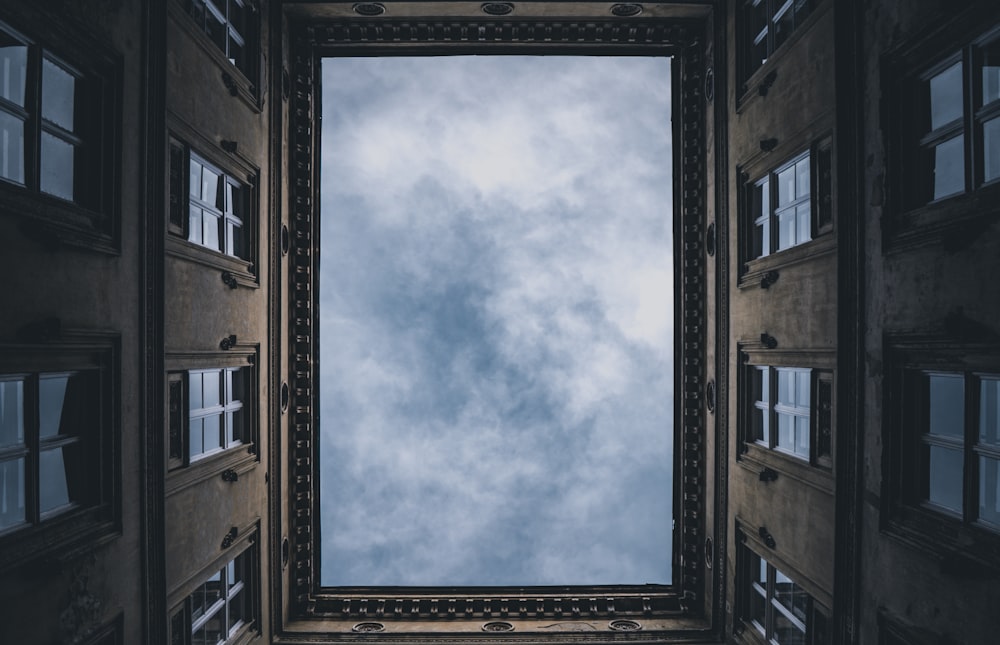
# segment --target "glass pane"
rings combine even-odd
[[[795,402],[795,372],[784,369],[778,369],[778,403],[792,406]]]
[[[808,407],[810,404],[810,397],[811,375],[808,370],[805,370],[796,372],[797,404],[802,407]]]
[[[763,402],[770,402],[770,371],[768,367],[757,367],[757,373],[760,383],[760,396],[759,400]]]
[[[777,414],[778,426],[777,446],[787,451],[794,452],[795,442],[794,431],[795,433],[795,416],[784,414]]]
[[[778,191],[778,200],[777,207],[781,207],[785,206],[796,199],[796,184],[795,167],[793,166],[782,171],[777,175]]]
[[[244,39],[247,33],[245,24],[246,10],[243,0],[229,0],[228,7],[228,20],[231,27],[236,30]]]
[[[809,441],[810,437],[809,426],[809,417],[795,417],[795,454],[806,459],[809,459]]]
[[[202,209],[193,205],[190,207],[189,224],[189,240],[196,243],[201,244],[203,239],[203,227],[202,223],[203,213]]]
[[[218,206],[218,201],[219,175],[207,167],[203,167],[201,175],[201,199],[208,204]]]
[[[792,208],[778,213],[778,225],[779,229],[777,250],[783,250],[795,245],[795,209]]]
[[[209,452],[222,447],[221,426],[221,422],[222,414],[203,418],[204,428],[204,452]]]
[[[986,182],[996,179],[1000,176],[1000,118],[995,118],[983,123],[984,182]]]
[[[215,604],[222,599],[221,576],[217,571],[213,576],[196,590],[191,596],[192,604],[192,621],[194,621],[210,612]]]
[[[924,445],[923,450],[923,471],[928,479],[924,483],[924,499],[962,514],[963,451],[934,446]]]
[[[930,79],[928,86],[930,97],[930,116],[931,120],[930,129],[933,130],[962,117],[963,103],[962,63],[958,62]]]
[[[25,522],[25,503],[24,474],[25,462],[24,457],[12,460],[0,462],[0,530]]]
[[[40,437],[43,438],[59,435],[67,386],[70,376],[64,375],[47,376],[43,375],[39,380],[39,421]]]
[[[221,405],[221,400],[220,381],[222,371],[203,372],[203,388],[204,396],[203,407],[207,408],[215,406]]]
[[[24,380],[11,380],[9,381],[0,381],[0,446],[21,444],[24,439],[24,414],[23,410],[24,392]]]
[[[929,388],[929,402],[928,433],[937,435],[959,437],[964,437],[964,377],[960,375],[933,374],[928,376]]]
[[[75,150],[73,145],[44,131],[41,136],[41,145],[40,160],[41,168],[40,187],[43,192],[69,200],[74,198],[74,160]]]
[[[965,187],[964,180],[965,173],[964,164],[964,135],[959,135],[934,147],[931,174],[932,172],[934,190],[932,199],[938,199],[950,195],[963,192]]]
[[[208,11],[206,17],[205,30],[209,37],[223,53],[226,49],[227,31],[224,22],[217,17],[213,11]]]
[[[805,622],[808,609],[808,602],[809,596],[803,589],[786,576],[781,571],[775,570],[775,589],[774,596],[777,602],[789,610],[796,619]]]
[[[794,5],[795,19],[795,23],[797,27],[801,25],[812,9],[813,0],[795,0]]]
[[[811,211],[810,204],[807,202],[796,207],[796,232],[795,243],[800,244],[811,240]]]
[[[192,159],[190,163],[189,190],[191,197],[200,198],[201,177],[202,167],[196,160]]]
[[[203,408],[202,401],[203,401],[202,390],[203,375],[199,372],[191,372],[189,375],[189,406],[190,410],[195,410]]]
[[[75,85],[76,81],[75,77],[59,66],[47,59],[43,59],[42,92],[42,116],[49,121],[70,132],[74,131],[74,117]]]
[[[189,456],[193,458],[203,453],[204,451],[203,426],[203,419],[198,418],[196,419],[190,419],[189,426]]]
[[[219,235],[220,217],[207,209],[203,211],[203,245],[214,250],[222,250],[219,243]]]
[[[982,106],[994,101],[1000,99],[1000,40],[987,44],[981,49],[982,59]]]
[[[810,162],[808,156],[795,164],[796,182],[796,198],[802,198],[810,193]]]
[[[768,40],[767,33],[766,31],[759,33],[753,42],[749,59],[748,73],[752,73],[767,61],[768,55]]]
[[[244,599],[245,595],[242,590],[235,593],[228,603],[229,614],[228,629],[231,631],[243,623],[245,615],[244,606]]]
[[[242,42],[231,34],[228,41],[228,60],[239,69],[244,69],[245,65],[245,59],[244,48]]]
[[[806,645],[806,638],[805,631],[793,622],[780,611],[776,610],[774,613],[774,631],[771,643],[783,645]]]
[[[24,121],[0,108],[0,177],[24,185]]]
[[[1000,445],[1000,378],[994,377],[982,377],[980,383],[979,441],[988,444]]]
[[[1000,527],[1000,460],[980,456],[979,463],[979,518]]]
[[[24,107],[27,55],[27,47],[0,30],[0,97],[19,106]]]
[[[234,445],[237,438],[236,427],[235,425],[238,420],[238,412],[226,412],[226,447]]]
[[[791,0],[787,0],[789,1],[778,11],[774,21],[774,47],[776,48],[781,46],[791,34],[794,29],[794,12],[791,7]]]
[[[84,457],[83,443],[78,442],[71,444],[40,452],[39,463],[39,499],[41,513],[63,506],[71,501],[79,502],[84,500],[87,477],[92,476],[92,472],[88,472]]]
[[[770,225],[768,219],[754,227],[754,242],[753,257],[762,257],[768,255],[770,251]]]

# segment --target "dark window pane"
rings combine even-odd
[[[15,445],[24,442],[24,380],[16,380],[0,381],[0,446]]]
[[[1000,460],[980,456],[979,463],[979,518],[1000,527]]]
[[[745,13],[745,39],[747,51],[747,73],[751,74],[765,62],[768,56],[767,45],[767,27],[768,23],[767,8],[767,0],[758,0],[758,2],[747,2]]]
[[[41,136],[41,179],[40,184],[41,190],[52,195],[69,200],[74,200],[74,159],[75,153],[73,145],[44,131]]]
[[[76,79],[64,69],[47,59],[43,59],[42,68],[42,116],[49,121],[70,132],[74,131],[74,108]]]
[[[183,217],[186,200],[183,190],[183,179],[184,149],[178,145],[171,145],[169,155],[169,223],[178,229],[182,229],[184,222]]]
[[[958,62],[930,79],[928,83],[930,109],[930,129],[933,130],[945,125],[962,117],[963,103],[962,63]]]
[[[797,585],[780,571],[775,570],[775,586],[774,599],[790,611],[793,616],[804,623],[807,617],[809,596],[802,588]]]
[[[0,31],[0,97],[19,106],[24,106],[27,56],[27,47]]]
[[[964,146],[964,135],[959,135],[934,147],[931,164],[931,172],[933,179],[933,200],[963,192],[965,187]]]
[[[816,403],[817,415],[817,438],[816,455],[818,459],[828,459],[832,457],[832,381],[826,373],[819,378],[817,385],[817,399]]]
[[[980,385],[979,442],[988,444],[1000,445],[1000,378],[994,377],[982,377]]]
[[[239,35],[245,39],[247,35],[247,28],[246,21],[247,11],[244,3],[240,0],[229,0],[228,7],[229,10],[228,19],[230,25]]]
[[[817,182],[818,186],[817,205],[817,228],[822,230],[832,224],[832,167],[831,150],[828,146],[817,150]]]
[[[24,121],[0,108],[0,178],[24,185]]]
[[[229,614],[228,629],[232,630],[243,623],[245,617],[244,604],[246,594],[242,589],[230,599],[228,606]]]
[[[84,458],[83,445],[80,441],[54,449],[41,451],[39,458],[39,498],[40,512],[44,513],[72,502],[83,502],[87,496],[86,489],[87,465]]]
[[[183,408],[183,383],[179,380],[174,380],[169,383],[169,438],[168,455],[170,459],[183,459],[183,446],[182,437],[183,419],[185,415]]]
[[[923,471],[925,478],[923,496],[926,500],[960,514],[962,509],[963,452],[956,450],[935,446],[924,445],[923,450]]]
[[[995,41],[982,48],[982,83],[983,89],[982,104],[984,105],[996,100],[1000,99],[1000,41]]]
[[[25,522],[25,458],[19,458],[11,460],[0,462],[0,530]]]
[[[772,639],[772,643],[780,645],[807,645],[805,630],[787,617],[780,610],[774,610],[774,630]]]
[[[929,388],[929,404],[928,433],[932,434],[962,438],[964,434],[964,379],[962,375],[930,374],[928,378]]]
[[[42,375],[39,379],[39,433],[42,440],[59,434],[63,415],[67,385],[69,381],[70,375]]]
[[[794,4],[795,20],[795,26],[799,27],[809,14],[812,8],[813,0],[795,0]]]
[[[986,121],[983,125],[983,132],[984,176],[983,180],[987,182],[1000,178],[1000,118],[996,118]]]
[[[223,53],[226,51],[227,33],[227,29],[223,20],[218,17],[211,11],[207,11],[205,26],[205,30],[209,37],[219,48]]]
[[[228,42],[228,57],[231,63],[235,65],[239,69],[245,69],[245,55],[242,41],[230,35]]]
[[[794,29],[794,12],[792,8],[792,0],[788,0],[776,13],[773,26],[774,34],[774,45],[775,49],[781,46],[788,38]]]

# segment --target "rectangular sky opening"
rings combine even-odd
[[[670,59],[663,57],[458,56],[452,57],[326,58],[322,64],[322,137],[319,303],[319,376],[321,583],[325,586],[489,586],[670,584],[673,507],[673,277]]]

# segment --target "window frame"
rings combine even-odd
[[[680,484],[674,484],[675,518],[674,587],[665,591],[615,586],[536,588],[363,588],[351,593],[332,593],[318,586],[318,548],[314,548],[319,504],[317,446],[313,432],[317,393],[313,363],[316,354],[315,257],[311,246],[317,224],[312,211],[319,198],[315,169],[319,156],[315,144],[317,57],[330,55],[430,55],[516,52],[523,54],[647,53],[673,56],[674,115],[675,167],[674,185],[676,262],[682,267],[681,256],[700,259],[706,253],[703,235],[681,236],[680,232],[703,230],[708,186],[704,179],[706,111],[702,86],[708,66],[704,38],[712,8],[707,4],[685,6],[670,17],[608,19],[608,6],[584,2],[570,10],[595,13],[565,18],[543,15],[514,19],[475,15],[451,19],[327,17],[319,21],[310,7],[298,6],[288,10],[291,53],[289,114],[293,115],[289,149],[292,212],[289,216],[293,268],[288,334],[295,358],[289,361],[288,386],[292,394],[288,423],[295,474],[284,481],[284,499],[297,521],[275,534],[275,548],[287,537],[287,547],[272,552],[273,560],[298,572],[281,602],[294,629],[342,633],[405,627],[410,635],[428,637],[457,629],[462,643],[491,638],[493,628],[534,630],[537,619],[598,624],[594,633],[574,633],[574,641],[604,640],[609,630],[637,630],[630,616],[642,621],[640,634],[618,634],[627,641],[633,636],[649,639],[678,628],[712,639],[711,615],[724,613],[720,584],[708,584],[708,576],[718,579],[724,566],[708,572],[702,560],[706,530],[725,544],[721,528],[706,518],[706,506],[713,504],[700,488],[683,494]],[[704,265],[694,261],[675,273],[677,305],[678,354],[675,358],[679,404],[675,409],[675,456],[704,454],[707,417],[704,393]],[[678,460],[674,481],[703,481],[706,476],[703,458]],[[724,563],[725,547],[714,550],[714,561]]]
[[[234,97],[239,97],[254,113],[260,113],[263,108],[263,68],[261,50],[261,12],[258,0],[242,0],[246,11],[246,33],[241,34],[244,44],[245,66],[241,67],[230,60],[225,52],[210,38],[203,25],[199,25],[191,12],[192,3],[213,4],[211,0],[171,0],[167,2],[168,14],[209,57],[220,71],[220,89]],[[227,18],[225,25],[228,46],[229,23]],[[205,13],[213,10],[206,8]]]
[[[229,612],[229,590],[227,585],[224,596],[211,605],[217,610],[194,619],[193,614],[193,595],[216,574],[225,580],[229,564],[246,555],[243,565],[245,578],[241,587],[236,593],[244,593],[243,606],[253,616],[248,620],[244,619],[234,630],[230,629],[224,645],[242,645],[256,639],[261,633],[261,563],[258,525],[254,524],[236,532],[237,537],[224,546],[224,552],[170,594],[167,606],[172,608],[168,613],[169,642],[184,645],[190,645],[197,624],[203,624],[220,610]]]
[[[1000,177],[983,183],[983,158],[982,123],[1000,117],[1000,101],[976,107],[982,91],[980,47],[1000,42],[1000,23],[983,9],[972,8],[954,15],[942,28],[920,34],[889,53],[883,58],[884,102],[883,119],[885,134],[887,176],[885,204],[887,213],[883,246],[890,250],[904,249],[933,240],[943,241],[948,248],[958,250],[971,243],[1000,211]],[[937,197],[915,199],[911,186],[928,184],[926,163],[922,160],[924,151],[959,134],[963,137],[963,191]],[[926,82],[958,61],[962,64],[962,118],[925,132],[923,121],[927,111]],[[984,30],[983,24],[994,25]]]
[[[809,6],[808,13],[794,25],[784,41],[776,45],[774,41],[775,32],[774,25],[777,14],[787,7],[786,11],[793,11],[795,0],[739,0],[736,15],[736,36],[735,43],[737,67],[737,81],[739,90],[737,94],[737,109],[750,97],[750,87],[758,77],[764,74],[761,70],[773,68],[772,61],[781,57],[813,22],[815,17],[824,12],[826,0],[805,0]],[[753,34],[750,16],[753,6],[764,4],[765,25]],[[765,45],[766,59],[760,64],[753,63],[753,50],[760,40],[762,33]]]
[[[758,474],[768,469],[784,474],[823,491],[833,492],[836,460],[836,350],[787,350],[767,349],[758,342],[743,342],[739,346],[737,446],[736,455],[737,463]],[[809,458],[778,447],[777,422],[777,375],[778,370],[810,370],[809,445]],[[755,397],[755,378],[761,367],[768,369],[769,389],[773,401],[766,405]],[[755,430],[757,413],[767,411],[770,432],[766,442],[758,439]],[[828,444],[829,454],[822,454],[820,448]],[[822,403],[828,395],[829,399],[828,408]],[[801,416],[802,409],[796,409],[795,413]]]
[[[165,365],[167,372],[164,379],[166,411],[164,426],[164,468],[166,472],[165,492],[168,496],[231,469],[239,476],[254,468],[260,460],[260,418],[259,409],[260,385],[258,365],[259,345],[242,343],[224,352],[171,353],[166,356]],[[244,440],[194,457],[190,453],[189,373],[229,369],[238,369],[243,372],[243,389],[247,398],[242,403]],[[224,410],[224,406],[217,406],[216,415]]]
[[[177,119],[171,119],[168,133],[166,192],[167,206],[165,250],[170,255],[220,270],[221,288],[259,288],[260,234],[261,229],[260,210],[259,169],[242,156],[217,150],[217,146]],[[243,245],[246,257],[229,254],[224,250],[218,250],[190,239],[190,164],[193,157],[223,177],[222,183],[233,183],[242,187],[244,192],[242,213]],[[226,247],[224,226],[220,236],[220,246]],[[226,217],[224,210],[219,212],[221,217]]]
[[[32,488],[37,488],[37,467],[26,463],[27,476],[34,476],[25,493],[27,522],[7,528],[0,535],[0,571],[27,566],[44,557],[71,558],[111,539],[121,533],[120,339],[116,334],[73,330],[61,332],[59,339],[51,343],[0,345],[0,370],[4,375],[51,374],[90,370],[96,373],[98,427],[91,429],[91,434],[80,438],[88,457],[95,465],[91,494],[95,497],[90,504],[71,504],[43,513],[28,511],[27,504],[39,505]],[[30,431],[25,427],[25,440],[30,440]],[[31,417],[25,400],[25,418]],[[61,445],[64,440],[54,440],[52,446]],[[26,386],[24,396],[28,400],[31,396]]]
[[[833,191],[835,184],[834,169],[835,163],[832,136],[827,134],[813,140],[805,150],[800,147],[788,154],[784,148],[737,169],[738,180],[740,184],[738,208],[739,216],[740,288],[757,286],[766,273],[827,253],[831,253],[836,249],[835,228],[836,213]],[[798,196],[791,203],[778,207],[776,197],[779,174],[793,167],[805,159],[809,160],[809,238],[778,250],[779,232],[778,211],[796,207],[807,200]],[[765,221],[768,226],[768,253],[758,256],[756,250],[757,229]],[[765,183],[768,187],[767,213],[763,212],[763,200],[757,198],[765,192],[757,189]],[[778,153],[782,161],[777,164],[766,163]]]
[[[25,87],[25,104],[22,108],[7,103],[6,113],[15,107],[24,126],[24,183],[20,183],[0,178],[0,213],[24,219],[23,233],[48,245],[68,245],[110,255],[120,254],[121,221],[122,57],[107,45],[45,18],[26,15],[5,15],[0,22],[0,30],[28,47]],[[40,152],[43,133],[74,145],[74,192],[83,192],[76,202],[41,190]],[[78,121],[71,132],[43,118],[40,112],[43,59],[74,76],[74,119]],[[43,39],[28,34],[45,34]]]
[[[977,509],[972,508],[978,493],[978,455],[983,451],[977,443],[978,387],[969,387],[982,375],[1000,376],[1000,345],[963,342],[939,335],[887,335],[883,416],[882,490],[881,527],[886,533],[911,546],[940,559],[942,566],[958,575],[977,576],[985,570],[1000,571],[1000,525],[983,526],[976,518]],[[950,446],[961,446],[963,454],[962,490],[962,511],[958,512],[919,498],[925,477],[919,448],[927,443],[917,424],[922,423],[912,405],[913,388],[926,388],[915,382],[926,374],[962,375],[964,391],[963,407],[965,415],[962,438],[946,442]],[[1000,448],[986,450],[990,457],[1000,457]],[[936,437],[929,439],[930,443],[941,443]]]
[[[828,636],[832,636],[832,599],[799,574],[775,552],[759,540],[738,521],[736,530],[737,544],[735,582],[735,609],[733,617],[733,633],[737,642],[767,645],[773,642],[770,636],[773,632],[775,611],[780,612],[789,620],[801,624],[806,642],[810,645],[822,645],[829,643],[817,629],[824,630]],[[801,620],[775,598],[778,572],[779,572],[807,596],[806,620]],[[762,596],[752,568],[755,563],[763,563],[766,569],[764,598],[765,625],[760,625],[752,616],[751,601],[754,596]]]

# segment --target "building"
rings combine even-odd
[[[0,275],[0,643],[148,644],[207,642],[225,630],[229,643],[440,642],[599,642],[990,643],[1000,622],[1000,292],[993,280],[1000,261],[1000,9],[995,2],[764,0],[661,2],[340,2],[255,0],[5,2],[0,15]],[[674,584],[671,588],[463,589],[319,589],[314,544],[318,498],[314,429],[316,129],[316,56],[353,52],[383,56],[493,51],[647,53],[673,55],[677,337]]]

